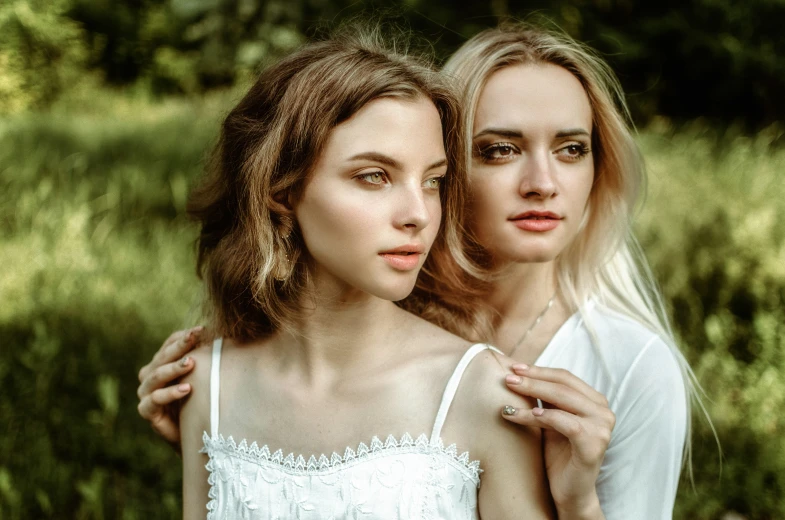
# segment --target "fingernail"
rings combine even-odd
[[[502,410],[503,415],[510,416],[512,416],[516,414],[517,410],[514,406],[505,405]]]
[[[516,372],[523,372],[529,369],[529,366],[526,364],[519,363],[517,364],[512,365],[512,370]]]
[[[532,409],[532,414],[539,417],[540,416],[542,416],[544,412],[544,409],[542,408],[536,407]]]
[[[521,377],[514,375],[509,374],[511,375],[506,375],[505,380],[507,384],[516,385],[520,384],[522,381]]]
[[[189,364],[190,360],[190,356],[186,356],[180,360],[179,364],[181,367],[185,367]]]
[[[190,386],[187,384],[181,384],[177,387],[178,391],[185,393],[184,392],[189,392]]]

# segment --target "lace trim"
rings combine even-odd
[[[205,466],[209,473],[208,480],[210,487],[208,494],[209,501],[206,506],[208,511],[207,520],[215,520],[215,513],[217,493],[215,486],[216,482],[216,477],[214,473],[214,465],[213,458],[210,456],[208,462]],[[200,453],[205,451],[203,447]]]
[[[342,456],[334,451],[329,458],[323,454],[317,458],[313,454],[306,460],[304,456],[290,453],[284,457],[281,448],[272,453],[266,444],[261,449],[255,441],[249,446],[244,438],[238,445],[231,436],[225,438],[220,434],[214,439],[204,432],[203,437],[204,446],[199,452],[210,454],[211,449],[228,452],[252,463],[276,465],[291,473],[310,474],[332,470],[340,466],[345,466],[384,454],[397,453],[420,453],[428,455],[442,455],[458,465],[464,474],[478,485],[481,472],[479,460],[470,460],[468,450],[458,455],[456,443],[445,447],[441,438],[432,443],[424,433],[415,440],[406,432],[398,441],[392,434],[383,442],[375,435],[369,445],[361,441],[356,450],[348,447]],[[207,482],[211,485],[210,498],[214,499],[213,485],[214,481],[212,456],[206,466],[210,474]],[[207,506],[210,510],[213,499]]]

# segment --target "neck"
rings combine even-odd
[[[518,263],[505,266],[499,271],[490,296],[490,303],[498,313],[498,320],[494,329],[493,343],[513,358],[529,363],[535,362],[555,333],[568,317],[567,308],[557,294],[557,285],[554,262],[546,263]]]
[[[293,331],[283,332],[275,339],[273,350],[278,370],[301,380],[301,384],[311,386],[331,385],[359,373],[368,373],[382,366],[391,355],[397,355],[391,348],[387,348],[399,334],[401,323],[408,315],[392,302],[365,294],[344,294],[337,297],[317,296],[315,305],[305,305],[307,310],[296,324]]]
[[[533,321],[542,311],[549,300],[556,292],[557,286],[554,261],[544,263],[512,263],[501,268],[495,281],[488,301],[498,313],[502,322],[511,319],[521,320],[525,322]]]

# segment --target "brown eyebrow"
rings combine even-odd
[[[447,159],[445,158],[430,165],[426,170],[427,171],[447,165]]]
[[[565,137],[586,136],[590,136],[590,133],[583,129],[579,128],[570,129],[559,131],[556,135],[556,137],[561,138]]]
[[[365,152],[353,156],[347,159],[351,161],[358,160],[367,160],[377,162],[391,167],[397,169],[401,169],[401,164],[393,158],[377,152]]]
[[[351,161],[358,160],[369,160],[383,164],[395,169],[404,169],[398,161],[386,155],[376,152],[365,152],[353,156],[347,159]],[[443,166],[447,165],[447,161],[446,158],[435,162],[428,166],[426,170],[427,171]]]
[[[524,137],[523,133],[514,130],[494,128],[489,128],[483,130],[474,136],[473,140],[486,135],[492,135],[509,138],[516,138],[520,139]],[[574,129],[568,129],[557,132],[556,137],[559,138],[581,136],[590,136],[589,132],[580,128],[576,128]]]
[[[518,131],[506,129],[493,128],[489,128],[481,131],[472,138],[476,139],[485,135],[494,135],[502,137],[513,138],[523,138],[523,134]]]

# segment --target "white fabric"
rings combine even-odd
[[[406,433],[400,440],[390,436],[383,442],[375,436],[369,444],[362,443],[355,449],[348,447],[343,455],[319,456],[285,455],[279,450],[272,454],[266,445],[260,448],[255,442],[249,446],[245,439],[239,443],[218,433],[219,368],[221,339],[213,344],[213,368],[211,372],[211,437],[204,431],[202,452],[208,455],[209,485],[208,520],[309,519],[346,519],[393,520],[398,519],[447,520],[478,519],[477,497],[480,480],[479,462],[470,460],[468,451],[458,455],[455,444],[445,447],[439,434],[462,374],[475,354],[492,347],[474,344],[463,356],[446,387],[430,440],[424,433],[415,439]]]
[[[686,391],[678,363],[666,343],[657,335],[639,323],[591,302],[563,325],[535,363],[539,366],[567,369],[607,397],[611,410],[616,414],[616,423],[597,482],[597,489],[602,509],[607,520],[644,519],[648,520],[671,519],[680,473],[687,421],[686,408]]]
[[[211,408],[210,420],[211,428],[211,434],[213,438],[218,437],[219,411],[219,402],[220,364],[221,358],[222,338],[216,338],[213,343],[211,366],[210,388],[211,396],[210,406]]]
[[[440,406],[435,420],[430,439],[432,443],[438,441],[441,436],[441,431],[463,374],[471,361],[478,353],[484,350],[489,349],[501,354],[501,351],[494,347],[483,344],[475,344],[466,352],[456,367],[445,388]]]

